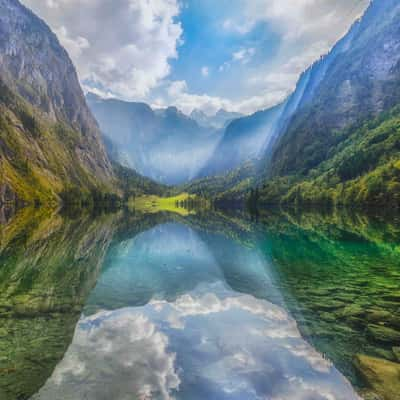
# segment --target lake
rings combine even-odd
[[[395,216],[374,216],[341,211],[327,212],[269,210],[255,219],[242,212],[200,211],[182,215],[170,213],[145,214],[128,212],[96,216],[81,215],[72,218],[46,210],[25,209],[2,218],[0,241],[0,398],[6,400],[95,400],[156,399],[313,400],[398,399],[400,374],[400,219]]]

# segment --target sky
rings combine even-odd
[[[346,32],[354,21],[361,16],[370,0],[21,0],[24,4],[45,20],[50,26],[69,53],[77,69],[80,80],[85,91],[91,91],[103,97],[114,97],[131,101],[144,101],[155,107],[176,106],[188,115],[195,107],[211,115],[221,108],[247,114],[276,105],[287,97],[294,88],[300,74],[312,63],[328,51]]]

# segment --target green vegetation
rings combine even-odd
[[[97,214],[100,211],[111,211],[119,209],[122,205],[122,198],[115,193],[103,192],[98,189],[92,189],[89,191],[83,190],[75,186],[67,187],[59,194],[63,206],[70,210],[80,211],[83,209],[92,210],[96,210]]]
[[[9,200],[25,204],[46,205],[46,207],[57,207],[60,202],[65,206],[75,209],[87,208],[92,209],[114,209],[120,206],[130,198],[146,194],[163,195],[168,194],[168,187],[158,184],[147,178],[141,176],[134,171],[115,163],[112,165],[116,178],[108,187],[100,183],[83,167],[77,150],[80,146],[81,134],[62,121],[55,122],[50,120],[13,92],[0,81],[0,192],[2,187],[15,194]],[[8,200],[0,198],[0,203]]]
[[[384,399],[397,391],[393,373],[399,369],[400,316],[399,311],[400,294],[399,247],[400,225],[398,216],[374,217],[337,210],[320,213],[291,210],[269,210],[260,215],[260,224],[255,224],[245,212],[223,213],[218,210],[202,208],[195,213],[184,210],[182,214],[170,209],[189,202],[190,194],[166,198],[150,197],[134,199],[143,201],[155,213],[146,213],[133,208],[130,213],[105,214],[94,218],[84,214],[75,219],[70,219],[45,208],[23,208],[8,222],[0,226],[0,353],[0,397],[5,399],[28,398],[42,386],[67,349],[86,298],[97,280],[105,255],[112,244],[123,242],[159,224],[173,221],[187,224],[201,235],[224,270],[225,279],[239,290],[273,301],[281,302],[295,318],[302,335],[357,386],[365,390],[368,385]],[[272,267],[271,284],[278,288],[280,295],[275,298],[274,291],[258,290],[237,277],[237,271],[226,258],[227,248],[221,243],[231,246],[242,245],[249,251],[254,251]],[[89,305],[84,311],[90,313],[99,309]],[[372,395],[369,389],[365,397]]]
[[[400,337],[400,277],[399,262],[400,248],[399,244],[400,230],[399,219],[395,216],[372,216],[339,210],[320,212],[294,210],[278,211],[269,210],[260,216],[263,227],[263,239],[260,245],[274,264],[274,269],[285,304],[296,320],[303,336],[319,351],[327,356],[357,387],[378,389],[378,379],[393,383],[393,375],[389,376],[378,366],[391,365],[399,371],[400,365],[396,353]],[[375,373],[377,380],[373,380],[373,371],[364,363],[355,363],[355,356],[363,353],[361,359],[368,360],[369,356],[377,360]],[[381,386],[378,392],[382,399],[390,398],[395,389],[393,385]],[[363,380],[359,380],[359,372],[365,375]]]
[[[130,199],[128,204],[130,209],[147,213],[154,213],[165,212],[176,213],[183,216],[186,216],[195,212],[200,209],[208,208],[209,204],[207,200],[196,195],[191,195],[187,193],[182,193],[178,195],[170,197],[161,197],[154,195],[146,195]]]
[[[253,185],[255,180],[256,170],[253,162],[247,162],[240,167],[223,175],[212,177],[208,177],[191,182],[178,188],[181,191],[185,191],[190,193],[197,194],[205,198],[211,199],[215,204],[220,205],[238,203],[244,203],[248,189]]]
[[[336,143],[330,149],[325,161],[320,161],[310,168],[308,161],[304,159],[304,174],[275,177],[260,186],[260,204],[283,204],[339,206],[378,206],[384,204],[388,207],[399,208],[400,204],[400,106],[374,119],[336,134]]]
[[[86,298],[97,281],[100,265],[113,235],[116,216],[106,215],[93,219],[87,215],[75,220],[65,218],[44,208],[36,209],[26,207],[18,212],[6,225],[0,225],[0,396],[1,400],[28,399],[42,387],[64,355],[70,344]]]
[[[0,80],[0,187],[7,187],[15,194],[15,198],[21,203],[28,204],[44,204],[51,207],[56,207],[60,200],[60,193],[69,192],[71,187],[79,188],[81,192],[89,192],[93,190],[98,190],[105,193],[116,193],[113,181],[107,188],[99,183],[91,173],[84,167],[77,149],[82,135],[63,122],[54,122],[13,92]]]
[[[129,200],[130,198],[145,195],[155,195],[160,196],[169,195],[171,191],[170,187],[158,183],[150,179],[139,174],[135,171],[129,168],[127,168],[118,163],[113,162],[113,169],[117,177],[120,186],[124,194],[125,201]]]

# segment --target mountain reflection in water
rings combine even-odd
[[[361,398],[352,387],[365,394],[366,383],[356,374],[353,358],[358,352],[396,363],[392,349],[397,343],[381,343],[365,331],[377,324],[395,331],[400,300],[388,294],[399,293],[398,234],[397,224],[363,216],[275,213],[265,216],[257,224],[244,216],[212,212],[185,217],[169,214],[148,215],[120,214],[76,221],[58,216],[42,216],[29,223],[17,218],[3,225],[0,272],[3,290],[0,299],[0,393],[6,400],[27,398],[48,400],[105,399],[261,399],[348,400]],[[346,294],[352,298],[355,307],[363,307],[365,313],[354,322],[355,315],[347,310]],[[27,337],[18,344],[18,352],[10,350],[22,320]],[[65,319],[69,314],[72,327],[77,322],[74,333],[65,326]],[[379,321],[378,310],[382,318],[390,314],[392,320]],[[38,340],[40,330],[45,340]],[[56,324],[58,329],[46,329]],[[369,313],[375,313],[373,322]]]

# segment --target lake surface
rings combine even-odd
[[[71,218],[41,210],[27,210],[2,221],[0,241],[0,399],[66,400],[191,399],[343,400],[360,399],[397,399],[396,372],[399,367],[400,321],[400,223],[396,217],[369,217],[360,214],[272,211],[264,214],[256,221],[242,213],[201,212],[184,217],[176,214],[120,214]]]

